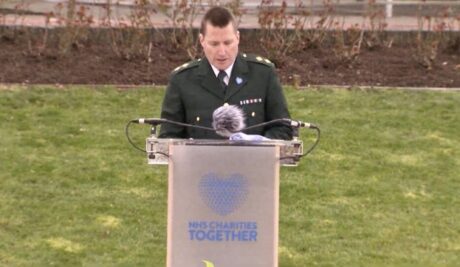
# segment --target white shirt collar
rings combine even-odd
[[[233,62],[228,68],[224,70],[226,73],[228,78],[230,78],[231,74],[234,64]],[[220,70],[211,64],[210,64],[216,76],[217,77]]]

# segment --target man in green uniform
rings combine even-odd
[[[244,54],[239,54],[238,49],[240,35],[236,27],[234,17],[227,9],[220,7],[213,7],[203,16],[199,39],[206,57],[185,64],[177,68],[172,72],[163,103],[161,117],[168,120],[202,126],[211,127],[213,111],[223,105],[237,105],[244,111],[246,119],[245,124],[249,126],[277,119],[290,117],[280,83],[275,73],[274,66],[268,59]],[[200,129],[179,126],[165,123],[161,127],[159,138],[223,139],[214,132]],[[281,139],[288,140],[292,139],[292,130],[290,126],[279,123],[245,131],[246,134],[261,135],[271,139]]]

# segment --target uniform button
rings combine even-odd
[[[200,117],[196,117],[196,121],[200,121]]]
[[[224,103],[223,107],[224,106],[229,106],[229,104],[228,103]]]
[[[252,112],[251,116],[254,117],[255,117],[255,112]]]

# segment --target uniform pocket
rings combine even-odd
[[[265,121],[265,117],[264,108],[262,103],[258,103],[256,104],[255,104],[243,106],[244,113],[246,118],[245,122],[247,127],[253,126],[264,122]],[[263,131],[264,127],[256,127],[258,128],[251,129],[245,132],[249,134],[259,134],[263,133]]]
[[[187,115],[187,123],[197,126],[204,127],[212,128],[212,115],[213,114],[208,111],[193,111],[188,114]],[[188,132],[190,137],[193,138],[198,139],[202,139],[215,138],[214,134],[212,130],[201,129],[192,127],[189,127]]]

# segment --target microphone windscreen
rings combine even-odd
[[[233,134],[238,132],[245,128],[244,119],[245,121],[244,112],[238,106],[232,105],[226,105],[218,108],[213,112],[213,120],[212,125],[218,135],[225,137],[229,137]]]

